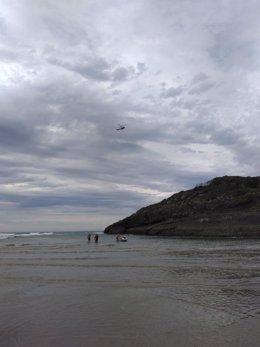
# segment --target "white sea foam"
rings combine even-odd
[[[5,233],[0,233],[0,239],[5,239],[14,237],[15,234]]]
[[[17,237],[24,237],[41,236],[50,236],[54,234],[51,232],[29,232],[27,233],[0,233],[0,239],[7,239]]]

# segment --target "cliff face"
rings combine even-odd
[[[177,193],[159,203],[148,206],[139,210],[132,215],[107,227],[104,232],[109,234],[120,233],[151,235],[179,236],[224,237],[260,237],[260,177],[251,177],[225,176],[215,178],[205,184],[197,186],[193,189]]]

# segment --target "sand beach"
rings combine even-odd
[[[260,332],[260,240],[200,240],[134,236],[129,236],[127,243],[115,242],[115,235],[100,235],[98,243],[88,242],[85,233],[52,233],[0,238],[0,347],[91,347],[118,346],[141,347],[166,346],[193,347],[197,346],[226,347],[259,346]]]

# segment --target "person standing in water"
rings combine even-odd
[[[94,240],[95,238],[95,243],[97,243],[99,238],[99,235],[97,234],[95,234]]]
[[[89,233],[87,237],[89,242],[91,241],[91,234]]]

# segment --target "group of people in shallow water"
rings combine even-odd
[[[99,235],[97,233],[96,235],[95,233],[94,238],[95,243],[97,243],[99,239]],[[91,241],[92,234],[91,236],[90,232],[87,237],[89,242]]]
[[[127,241],[127,236],[125,235],[117,234],[116,237],[116,241]],[[95,233],[94,238],[95,243],[98,243],[99,237],[99,236],[100,235],[96,234]],[[90,242],[91,242],[92,237],[91,233],[88,233],[87,238],[89,243]]]

